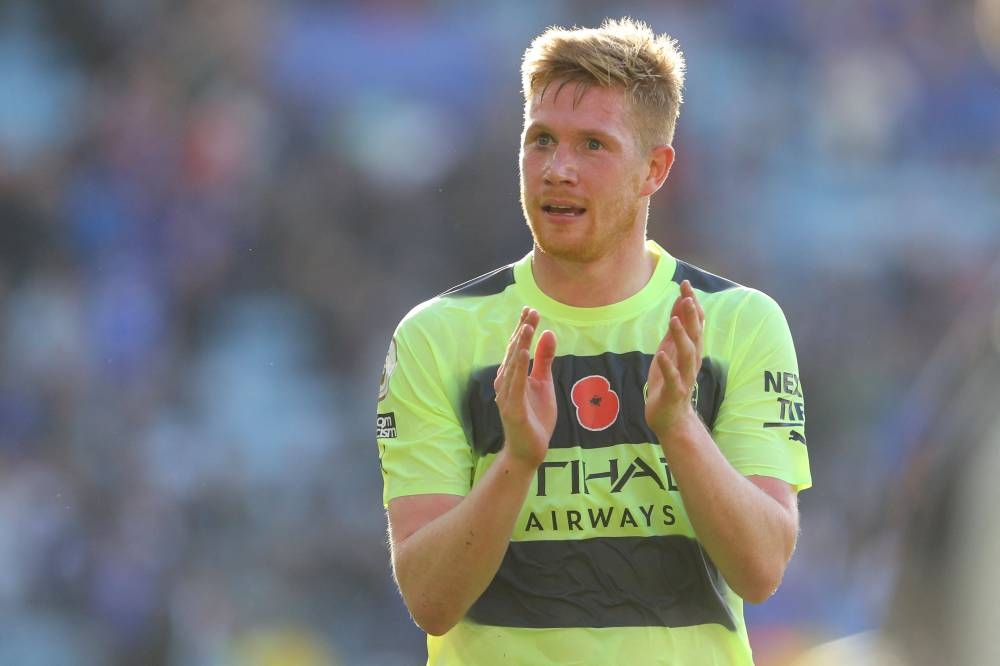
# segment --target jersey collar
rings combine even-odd
[[[594,307],[577,307],[568,305],[551,298],[540,289],[534,279],[531,263],[532,253],[528,254],[514,265],[515,288],[524,303],[538,310],[543,318],[552,318],[582,323],[598,323],[629,318],[642,313],[651,307],[662,306],[664,293],[677,288],[672,279],[676,266],[676,259],[658,244],[651,240],[646,240],[646,248],[658,256],[652,277],[638,292],[623,300],[609,305]]]

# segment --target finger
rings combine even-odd
[[[520,352],[525,350],[526,346],[523,342],[528,326],[523,320],[522,314],[522,320],[516,328],[508,345],[505,357],[497,372],[497,377],[494,382],[494,387],[498,404],[506,404],[511,394],[511,385],[518,373],[517,362]]]
[[[704,311],[689,280],[683,280],[681,286],[680,316],[690,337],[695,343],[699,359],[703,348],[703,335],[705,316]]]
[[[689,298],[684,298],[681,316],[681,321],[689,338],[698,346],[702,333],[702,326],[697,313],[697,308],[693,299]]]
[[[657,347],[657,352],[662,351],[666,351],[667,347],[670,343],[669,320],[668,322],[668,326],[666,331],[660,342]]]
[[[524,321],[527,315],[529,310],[528,306],[523,306],[518,321],[514,328],[510,337],[509,338],[508,343],[512,342],[515,338],[520,326]]]
[[[698,359],[702,357],[705,322],[705,312],[694,290],[688,282],[688,297],[694,305],[697,324],[697,336],[694,338],[696,343]]]
[[[530,350],[531,343],[539,321],[540,315],[536,310],[529,309],[525,315],[520,327],[518,335],[515,341],[514,349],[514,353],[518,355],[520,351],[526,351]]]
[[[672,304],[670,315],[670,319],[675,317],[682,318],[684,314],[685,302],[693,296],[693,290],[688,280],[682,280],[680,287],[680,293]],[[665,349],[667,340],[670,338],[669,321],[668,319],[668,326],[660,345],[658,349]]]
[[[534,328],[526,323],[523,327],[524,331],[521,337],[522,341],[526,340],[525,346],[519,345],[513,357],[509,372],[510,377],[507,384],[506,399],[512,401],[513,405],[518,405],[525,392],[528,373],[529,353],[526,347],[530,342],[534,334]]]
[[[680,316],[682,311],[682,302],[686,297],[683,291],[683,283],[682,286],[682,291],[680,295],[676,298],[672,306],[670,314],[671,317]]]
[[[540,313],[536,310],[532,308],[526,308],[522,321],[529,324],[534,327],[537,327],[540,319]]]
[[[675,342],[671,333],[669,322],[668,323],[667,329],[661,342],[657,349],[657,353],[661,351],[667,354],[672,361],[676,361],[677,357],[677,350]]]
[[[494,387],[499,398],[501,387],[506,378],[516,344],[517,337],[520,335],[521,327],[520,323],[515,329],[511,337],[505,350],[504,356],[497,368],[496,377],[494,381]]]
[[[525,305],[522,309],[518,322],[515,326],[508,341],[506,356],[510,357],[510,351],[516,344],[521,332],[522,327],[529,313],[529,308]]]
[[[503,384],[511,358],[517,346],[517,341],[521,334],[525,319],[528,315],[528,307],[526,304],[521,310],[521,315],[518,319],[516,324],[507,341],[507,346],[504,350],[503,358],[497,368],[497,374],[493,381],[493,389],[499,399],[501,392],[501,385]]]
[[[556,349],[556,335],[550,330],[545,330],[540,336],[536,345],[534,363],[532,367],[531,375],[534,379],[542,381],[551,381],[552,376],[551,371]]]
[[[694,291],[689,280],[683,280],[680,286],[680,292],[675,300],[671,310],[671,317],[676,316],[681,317],[683,313],[684,304],[687,299],[695,299]]]
[[[663,352],[658,352],[655,357],[655,361],[663,378],[663,391],[675,394],[683,391],[684,385],[682,378],[674,362]]]
[[[498,370],[498,375],[502,372],[509,363],[523,330],[523,326],[530,313],[530,308],[527,306],[523,306],[518,322],[515,326],[509,338],[505,353]]]
[[[699,320],[704,327],[705,320],[706,318],[704,309],[697,296],[694,296],[693,299],[697,309]]]
[[[703,309],[694,289],[688,280],[683,280],[681,287],[682,297],[688,298],[692,299],[695,304],[697,310],[698,316],[703,324],[705,317],[704,309]]]
[[[679,306],[679,301],[675,301],[672,311],[672,313],[668,319],[667,326],[663,336],[657,348],[657,351],[664,351],[670,353],[672,358],[675,358],[675,350],[672,349],[673,345],[670,329],[670,319],[679,316],[679,314],[674,313],[673,310],[677,310]]]
[[[705,333],[705,313],[699,301],[695,298],[694,302],[696,310],[697,326],[698,335],[696,339],[697,355],[700,365],[700,360],[703,356]]]
[[[682,323],[679,318],[673,317],[670,323],[670,332],[677,350],[676,366],[684,380],[685,385],[690,384],[696,375],[696,367],[697,361],[695,344],[689,337]]]
[[[520,350],[528,350],[540,317],[539,313],[535,310],[530,308],[526,308],[522,317],[520,325],[516,332],[513,342],[513,353],[517,353]]]

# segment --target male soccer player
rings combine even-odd
[[[803,400],[790,333],[780,308],[765,295],[693,267],[645,238],[649,198],[663,185],[674,159],[672,140],[681,100],[684,62],[672,38],[656,35],[644,24],[627,19],[592,29],[550,29],[532,42],[523,59],[524,125],[520,156],[521,201],[534,241],[532,252],[519,261],[461,285],[413,309],[393,336],[380,387],[378,438],[395,578],[413,618],[428,635],[428,664],[673,664],[692,666],[753,663],[742,612],[742,601],[761,602],[776,590],[795,546],[798,527],[796,492],[811,485],[805,442]]]

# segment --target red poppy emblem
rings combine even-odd
[[[611,426],[618,417],[620,406],[619,395],[611,389],[610,383],[605,377],[598,375],[592,375],[577,381],[573,386],[571,392],[571,399],[576,408],[577,419],[584,428],[593,431],[603,430]]]

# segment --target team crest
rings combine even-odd
[[[577,419],[581,426],[590,431],[599,431],[607,429],[616,421],[620,410],[620,400],[618,394],[612,389],[609,380],[600,375],[591,375],[577,381],[573,386],[571,392],[571,399],[576,409]]]
[[[397,353],[395,340],[393,338],[390,342],[380,380],[378,399],[380,402],[387,396],[389,389],[389,382],[397,364]]]

